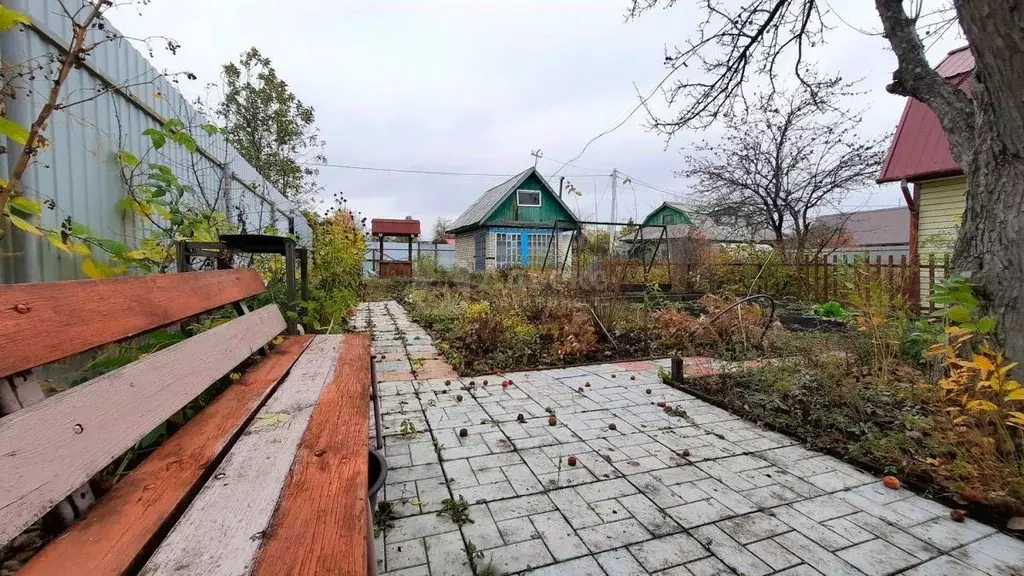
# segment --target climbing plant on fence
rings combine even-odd
[[[72,33],[68,45],[60,52],[51,52],[35,56],[23,62],[5,62],[0,74],[0,94],[4,99],[27,98],[29,93],[39,88],[38,79],[47,79],[42,105],[30,126],[24,126],[9,118],[5,107],[0,104],[0,136],[6,137],[11,149],[9,180],[0,179],[0,224],[5,219],[14,227],[45,239],[58,248],[87,257],[91,251],[87,243],[74,241],[72,236],[90,236],[89,232],[70,218],[65,218],[57,229],[42,230],[34,222],[44,206],[53,211],[57,207],[52,199],[37,200],[25,194],[22,188],[22,179],[41,151],[51,145],[44,133],[56,112],[64,111],[126,88],[155,82],[158,78],[195,77],[192,73],[163,74],[143,80],[130,79],[116,85],[106,85],[83,96],[80,90],[67,95],[62,94],[65,85],[74,70],[80,67],[100,45],[125,39],[107,23],[105,12],[116,5],[109,0],[93,2],[83,2],[76,10],[60,4]],[[12,32],[32,26],[32,20],[27,15],[0,5],[0,32]],[[82,268],[87,273],[107,273],[97,261],[85,259]],[[162,38],[170,52],[175,52],[179,45],[172,40]],[[0,154],[8,154],[9,150],[3,147]],[[141,39],[148,47],[151,39]],[[133,1],[116,3],[122,6]]]

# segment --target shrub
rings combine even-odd
[[[315,330],[322,330],[341,325],[358,299],[362,283],[362,270],[365,251],[365,237],[363,231],[356,225],[351,212],[346,209],[336,208],[323,217],[310,213],[305,214],[313,229],[313,246],[310,265],[310,300],[304,303],[304,322]]]
[[[559,302],[548,307],[544,323],[540,325],[539,332],[545,339],[545,344],[549,341],[557,356],[564,360],[574,360],[583,358],[594,349],[598,341],[598,337],[589,313],[583,310],[578,306],[573,306],[565,302]]]
[[[840,303],[834,300],[830,300],[830,301],[813,306],[811,310],[812,314],[821,318],[832,319],[842,319],[847,317],[849,313]]]

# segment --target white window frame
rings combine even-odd
[[[509,268],[521,265],[521,233],[496,232],[495,235],[495,262],[497,268]]]
[[[538,207],[538,208],[542,206],[542,191],[538,190],[522,189],[516,189],[516,202],[519,207]],[[521,200],[521,193],[525,193],[537,194],[537,204],[524,204]]]

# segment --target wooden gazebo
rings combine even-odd
[[[403,219],[372,219],[371,224],[371,235],[377,239],[379,247],[374,263],[379,278],[398,277],[412,278],[413,269],[413,242],[421,233],[420,222],[409,217]],[[387,257],[385,250],[385,237],[407,240],[408,246],[408,260],[398,260]]]

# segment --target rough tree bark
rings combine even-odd
[[[967,174],[966,207],[961,231],[954,253],[955,270],[969,273],[982,300],[997,320],[997,334],[1008,358],[1024,361],[1024,4],[1019,0],[955,0],[954,5],[976,62],[970,98],[947,82],[929,66],[913,20],[908,17],[900,0],[875,0],[886,35],[898,59],[899,67],[889,88],[892,93],[912,96],[928,105],[937,115],[949,139],[953,156]]]

